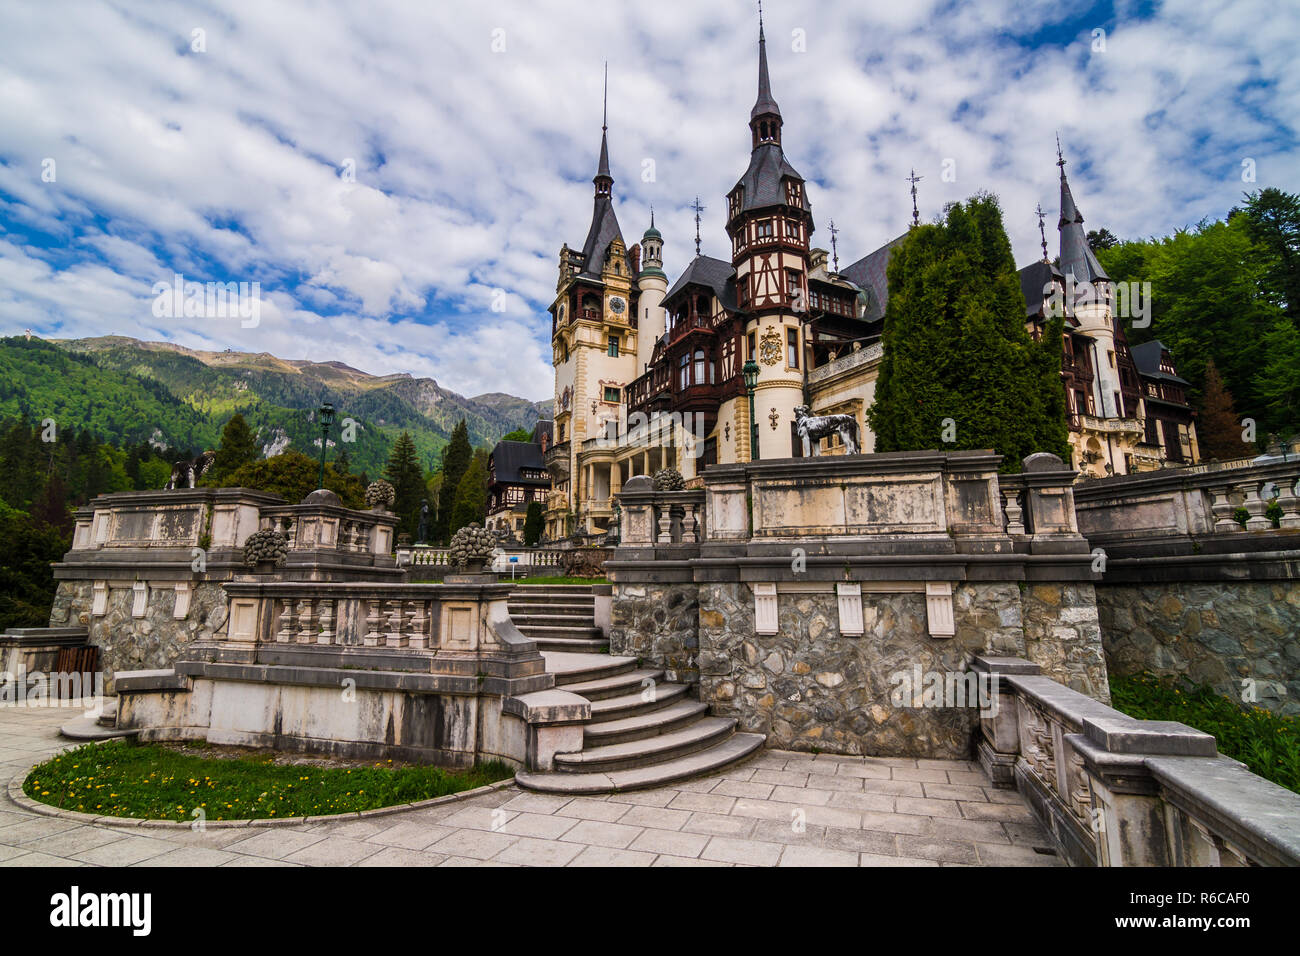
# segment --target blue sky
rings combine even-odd
[[[549,316],[560,243],[581,246],[588,225],[599,136],[602,60],[610,59],[609,132],[616,207],[628,243],[638,240],[654,205],[671,277],[682,271],[693,248],[692,198],[704,202],[703,252],[727,256],[722,198],[746,167],[756,76],[756,12],[751,2],[622,4],[534,2],[310,4],[303,2],[59,2],[8,5],[0,41],[0,335],[31,329],[49,338],[108,334],[346,363],[376,374],[411,372],[467,395],[499,390],[535,399],[551,396]],[[821,247],[833,218],[843,265],[903,232],[910,217],[907,170],[917,169],[923,219],[981,189],[998,193],[1019,262],[1038,257],[1036,206],[1041,201],[1053,228],[1059,207],[1054,135],[1060,130],[1075,195],[1091,229],[1104,226],[1121,236],[1158,235],[1226,212],[1248,188],[1300,189],[1300,5],[1265,2],[1076,3],[999,0],[974,4],[767,0],[765,12],[773,88],[783,113],[786,156],[807,180]],[[261,322],[155,318],[152,287],[179,271],[189,280],[260,282]],[[1242,182],[1243,161],[1253,160],[1257,182]]]

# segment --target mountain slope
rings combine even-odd
[[[471,400],[440,387],[435,380],[401,375],[374,376],[340,363],[282,359],[266,353],[212,352],[116,336],[51,342],[0,339],[0,419],[24,413],[37,420],[51,416],[79,428],[89,426],[105,439],[132,442],[153,439],[196,450],[215,446],[222,424],[238,410],[258,432],[265,451],[273,453],[289,445],[312,455],[319,454],[319,431],[314,412],[326,400],[335,406],[338,421],[331,433],[331,443],[339,441],[345,419],[355,421],[354,440],[346,445],[354,469],[375,476],[382,470],[392,440],[403,431],[410,431],[423,464],[431,470],[457,421],[464,417],[473,444],[489,446],[506,433],[520,427],[531,428],[539,417],[549,416],[549,404],[495,394]]]

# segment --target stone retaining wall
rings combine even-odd
[[[1286,715],[1300,714],[1300,581],[1166,582],[1148,584],[1107,584],[1096,588],[1098,609],[1107,664],[1115,674],[1130,675],[1144,671],[1166,677],[1184,678],[1196,684],[1204,684],[1237,701],[1253,680],[1254,701],[1245,701]]]

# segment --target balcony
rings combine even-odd
[[[1132,435],[1139,436],[1144,434],[1144,429],[1141,423],[1136,419],[1101,418],[1086,414],[1071,417],[1077,417],[1079,430],[1101,434],[1124,435]]]
[[[883,356],[883,343],[876,342],[863,348],[857,349],[837,358],[833,361],[808,371],[807,379],[810,386],[830,379],[878,360]]]
[[[553,481],[561,482],[569,480],[571,442],[566,441],[549,446],[544,455],[544,463]]]

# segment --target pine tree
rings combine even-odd
[[[1242,439],[1242,424],[1235,410],[1232,396],[1224,386],[1220,374],[1212,359],[1206,362],[1205,383],[1197,431],[1202,456],[1209,459],[1226,460],[1243,457],[1251,453],[1251,448]]]
[[[223,428],[219,446],[213,466],[215,474],[219,477],[229,475],[242,466],[256,461],[260,456],[260,449],[255,435],[241,413],[235,413]]]
[[[341,475],[350,474],[351,466],[350,456],[346,448],[340,448],[336,456],[334,463],[335,470]]]
[[[866,415],[876,438],[876,451],[992,449],[1003,455],[1002,470],[1019,470],[1022,459],[1035,452],[1051,452],[1069,462],[1064,392],[1060,377],[1062,318],[1051,320],[1037,343],[1026,331],[1024,299],[996,197],[983,195],[950,207],[942,224],[915,226],[893,254],[888,268],[889,296],[883,331],[884,352],[874,403]]]
[[[394,444],[385,471],[386,478],[393,486],[395,493],[394,512],[399,518],[398,533],[415,534],[420,506],[424,491],[424,475],[418,460],[415,444],[409,433],[403,432]]]
[[[450,527],[459,484],[471,462],[473,453],[469,441],[466,423],[463,419],[454,427],[449,443],[445,449],[443,459],[443,479],[439,489],[437,521],[435,539],[442,543],[448,543],[451,535],[457,528]]]
[[[472,461],[458,484],[455,501],[450,518],[450,528],[452,533],[472,523],[483,524],[486,516],[487,498],[487,472],[483,459],[476,456]]]
[[[541,502],[533,501],[528,504],[523,531],[524,543],[529,546],[536,546],[540,540],[544,527],[544,516]]]

